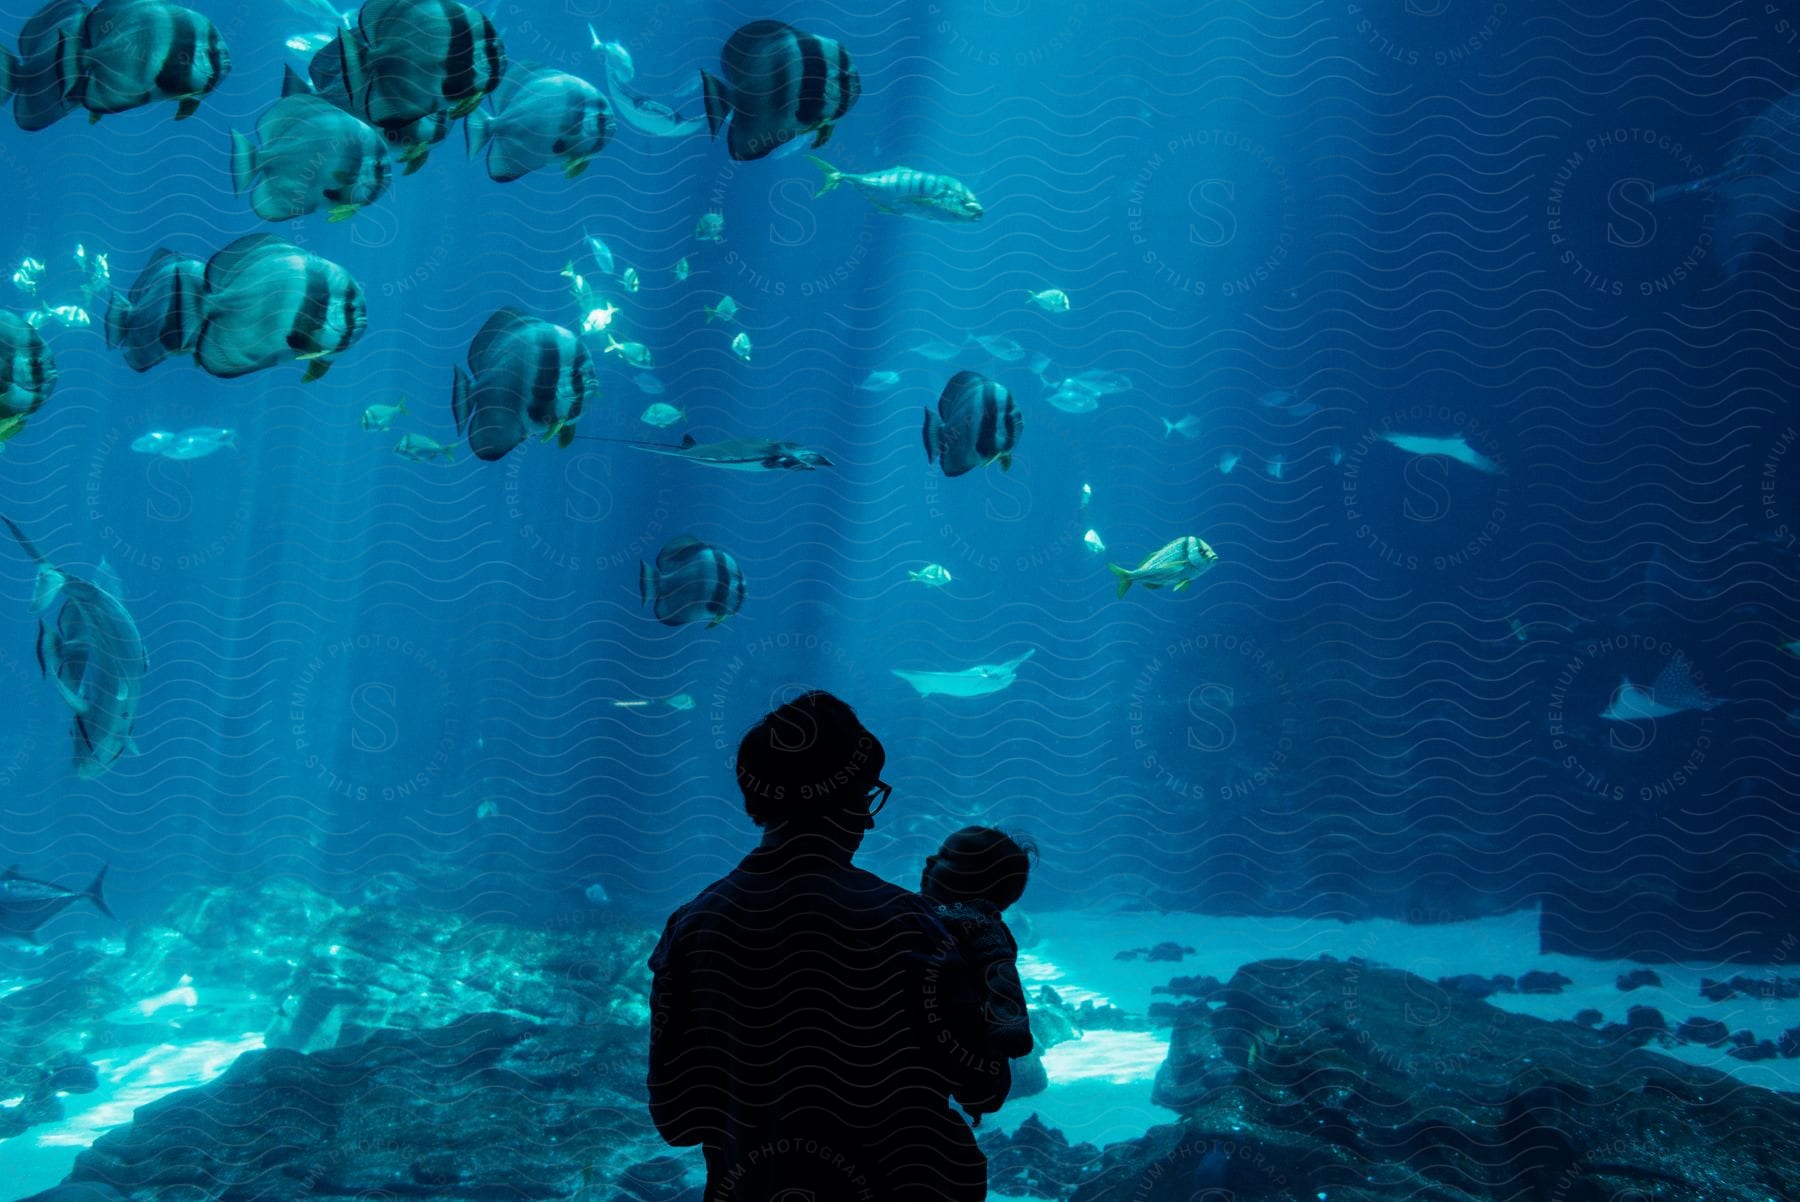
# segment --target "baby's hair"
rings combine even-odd
[[[1013,835],[992,827],[969,826],[955,832],[945,839],[938,853],[938,872],[943,886],[952,897],[961,900],[987,900],[1003,911],[1022,897],[1031,869],[1040,859],[1038,844],[1027,835]]]

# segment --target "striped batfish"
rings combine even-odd
[[[1008,471],[1022,428],[1022,418],[1008,389],[977,372],[964,370],[954,375],[941,393],[936,413],[926,408],[923,435],[928,461],[939,463],[946,477],[956,477],[996,460]]]
[[[178,101],[177,120],[188,118],[198,109],[201,99],[215,89],[230,73],[230,56],[216,27],[203,15],[163,0],[102,0],[86,16],[80,30],[77,77],[68,98],[88,110],[91,120],[163,100]]]
[[[336,38],[336,72],[351,99],[353,111],[383,129],[400,128],[445,109],[454,117],[465,117],[502,80],[506,65],[503,45],[489,17],[457,0],[367,0],[360,12],[356,32]]]
[[[202,259],[159,248],[134,282],[128,295],[113,291],[103,327],[108,349],[123,349],[125,362],[136,372],[146,372],[169,356],[191,354],[200,330],[206,264]]]
[[[494,113],[478,109],[468,115],[466,130],[471,158],[485,151],[488,175],[497,182],[509,182],[551,164],[561,164],[565,178],[576,178],[612,138],[615,127],[607,99],[596,87],[581,78],[555,69],[521,64],[509,71],[494,97]]]
[[[53,391],[57,376],[53,354],[37,329],[12,311],[0,310],[0,418],[7,422],[6,439],[17,433],[20,425],[12,424],[11,419],[21,419],[37,411]]]
[[[740,611],[745,598],[745,580],[736,559],[726,551],[686,535],[671,540],[660,551],[654,567],[640,562],[640,603],[651,602],[656,619],[666,625],[675,626],[704,621],[714,626]]]
[[[918,171],[907,167],[894,167],[875,173],[855,174],[841,172],[822,159],[807,156],[824,174],[825,180],[815,195],[823,195],[843,183],[851,184],[883,212],[949,222],[971,222],[981,220],[984,211],[974,194],[961,182],[949,176]]]
[[[380,132],[317,95],[291,69],[285,74],[282,97],[259,117],[256,124],[257,143],[235,129],[231,133],[231,173],[235,194],[250,193],[252,210],[266,221],[284,221],[327,208],[332,222],[343,220],[379,198],[388,187],[390,168],[387,146]]]
[[[412,174],[424,165],[432,148],[448,136],[453,119],[446,109],[439,109],[413,121],[380,130],[392,153],[404,166],[404,174]],[[333,38],[315,54],[308,67],[309,78],[317,95],[346,112],[361,119],[342,76],[343,53],[338,38],[357,34],[345,33]]]
[[[524,440],[528,431],[540,432],[544,441],[555,439],[564,447],[571,445],[585,401],[599,392],[592,357],[575,332],[506,307],[493,314],[472,341],[468,355],[469,371],[454,370],[452,408],[458,434],[466,434],[473,454],[485,461],[499,460]]]
[[[211,374],[230,379],[295,359],[308,360],[305,383],[323,377],[335,356],[349,348],[363,332],[367,318],[360,286],[343,268],[273,235],[259,234],[242,237],[216,253],[207,263],[202,323],[194,346],[197,362]]]
[[[721,57],[722,78],[701,71],[706,117],[713,138],[729,119],[728,150],[734,160],[745,161],[763,158],[789,141],[812,133],[814,148],[823,146],[860,95],[861,82],[847,51],[835,40],[805,33],[777,20],[758,20],[739,28],[725,44]]]
[[[13,521],[0,519],[39,566],[31,609],[41,614],[60,601],[61,607],[54,624],[41,619],[37,647],[39,665],[73,714],[74,768],[81,779],[101,777],[124,753],[138,751],[131,735],[148,662],[138,628],[120,600],[118,583],[103,561],[93,583],[64,572],[49,563]]]
[[[81,26],[89,10],[80,0],[51,0],[26,21],[19,36],[19,54],[11,72],[15,121],[22,130],[37,131],[53,124],[79,105],[69,98],[79,74],[78,56]]]

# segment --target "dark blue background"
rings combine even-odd
[[[351,895],[381,871],[418,877],[441,903],[537,922],[580,908],[586,882],[649,914],[718,875],[751,840],[728,770],[737,735],[767,707],[814,683],[844,693],[888,744],[894,793],[864,860],[904,880],[950,828],[978,819],[1031,831],[1045,852],[1027,903],[1448,918],[1548,899],[1559,947],[1768,954],[1794,926],[1797,669],[1778,644],[1797,637],[1792,305],[1796,251],[1765,241],[1728,273],[1708,193],[1650,205],[1649,189],[1719,170],[1745,120],[1797,83],[1794,32],[1760,3],[1584,13],[1505,4],[1131,5],[1004,0],[854,8],[545,3],[490,4],[511,56],[603,77],[584,24],[630,46],[645,90],[673,96],[745,20],[774,15],[844,40],[863,74],[864,96],[821,155],[848,171],[907,165],[964,179],[987,208],[978,226],[928,225],[879,214],[848,188],[818,199],[803,156],[733,165],[719,143],[621,134],[580,179],[492,184],[454,136],[376,207],[339,226],[314,215],[277,231],[349,268],[369,295],[370,332],[316,385],[289,367],[227,382],[180,361],[136,377],[88,330],[50,329],[61,385],[0,461],[0,507],[71,568],[111,559],[150,649],[138,755],[91,784],[68,770],[66,714],[31,662],[30,563],[0,555],[0,742],[7,858],[62,880],[111,859],[113,904],[129,918],[198,883],[281,872]],[[781,477],[723,475],[602,442],[523,447],[502,463],[411,464],[390,451],[403,429],[450,441],[449,375],[487,314],[507,304],[573,324],[562,268],[587,230],[644,277],[635,297],[599,281],[700,439],[761,434],[824,448],[836,469]],[[74,245],[106,251],[123,287],[159,245],[203,255],[261,224],[229,190],[226,137],[273,101],[298,15],[271,4],[202,6],[231,44],[234,72],[192,121],[166,106],[0,138],[8,210],[0,248],[47,261],[71,293]],[[1016,392],[1027,420],[1016,466],[944,481],[920,451],[920,411],[962,366],[985,369]],[[724,545],[744,563],[751,600],[722,628],[665,629],[636,608],[637,562],[683,531]],[[1086,415],[1054,410],[1025,363],[930,362],[908,348],[976,331],[1049,355],[1051,377],[1117,369],[1136,386]],[[1597,717],[1622,674],[1645,685],[1678,652],[1725,706],[1660,722],[1626,748]],[[1111,576],[1080,542],[1091,525],[1126,565],[1184,533],[1206,538],[1222,564],[1187,592],[1114,596]],[[920,698],[890,671],[1006,661],[1035,646],[1012,688],[984,699]],[[603,399],[582,434],[653,439],[631,371],[601,355]],[[240,451],[184,464],[128,451],[146,428],[236,427]],[[1506,476],[1403,456],[1375,434],[1463,432]],[[700,307],[733,295],[756,348],[746,365]],[[407,396],[411,413],[388,436],[359,429],[361,408]],[[611,701],[681,693],[696,709],[617,709]],[[1049,286],[1075,299],[1062,317],[1023,304]],[[956,577],[941,593],[905,580],[927,561]],[[725,242],[695,243],[695,220],[722,210]],[[854,389],[875,368],[904,373],[889,394]],[[1165,438],[1161,418],[1200,417],[1198,438]]]

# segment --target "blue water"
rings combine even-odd
[[[7,859],[64,880],[107,862],[120,915],[143,917],[195,886],[289,874],[346,897],[397,871],[468,914],[532,922],[579,910],[596,882],[614,906],[654,917],[718,875],[753,840],[729,771],[737,735],[766,710],[807,686],[841,692],[887,744],[892,795],[861,862],[906,881],[947,830],[977,819],[1032,833],[1044,851],[1026,906],[1453,919],[1541,902],[1597,948],[1766,955],[1794,924],[1799,663],[1779,646],[1796,637],[1793,246],[1768,243],[1728,275],[1706,193],[1651,206],[1649,190],[1716,171],[1744,118],[1800,82],[1800,45],[1761,4],[1569,13],[1515,5],[906,3],[870,8],[510,1],[489,6],[511,55],[602,78],[584,25],[630,47],[644,91],[675,97],[745,20],[774,15],[844,40],[865,91],[822,154],[847,171],[906,165],[963,179],[987,210],[979,225],[932,224],[881,214],[848,188],[813,199],[818,173],[799,155],[736,165],[708,138],[656,139],[626,128],[577,181],[549,171],[500,186],[464,155],[460,130],[378,204],[347,222],[260,223],[229,187],[226,137],[275,100],[289,36],[313,26],[282,4],[205,6],[232,48],[232,76],[184,123],[165,105],[31,135],[0,129],[7,211],[0,251],[49,264],[45,293],[74,293],[74,247],[105,252],[122,287],[159,246],[204,256],[241,234],[269,229],[347,267],[368,294],[369,333],[317,384],[291,366],[224,381],[181,359],[137,376],[90,329],[47,329],[62,375],[55,395],[0,458],[0,508],[75,571],[109,560],[150,650],[137,753],[91,783],[70,772],[68,715],[33,663],[30,561],[0,552],[0,766]],[[596,339],[603,394],[578,429],[623,440],[775,436],[823,449],[837,466],[813,473],[725,474],[604,442],[522,446],[502,462],[410,463],[391,449],[405,430],[453,442],[449,380],[486,316],[504,305],[574,324],[564,268],[587,231],[643,277],[613,328],[651,348],[666,394],[649,398]],[[1010,386],[1026,417],[1016,463],[945,480],[921,453],[921,412],[963,366]],[[659,626],[637,603],[638,563],[684,532],[731,550],[749,580],[744,612],[716,628]],[[974,346],[939,364],[909,348],[974,333],[1012,338],[1062,376],[1111,369],[1133,385],[1086,414],[1056,410],[1027,362],[995,362]],[[1679,654],[1720,707],[1624,728],[1598,719],[1623,676],[1646,685]],[[1190,590],[1115,596],[1111,572],[1191,533],[1221,558]],[[894,673],[1009,661],[1031,648],[1013,686],[983,698],[920,697]],[[239,449],[186,463],[131,452],[144,430],[232,426]],[[1503,475],[1399,451],[1381,433],[1463,437]],[[743,363],[701,307],[732,295],[755,350]],[[408,398],[390,434],[360,429],[363,406]],[[688,412],[667,432],[637,421],[655,398]],[[1074,299],[1063,316],[1024,304],[1047,287]],[[705,212],[725,214],[723,243],[694,240]],[[892,392],[855,390],[873,369],[902,373]],[[951,571],[941,591],[907,579],[927,562]],[[694,709],[612,704],[686,693]],[[1191,440],[1162,425],[1194,414]]]

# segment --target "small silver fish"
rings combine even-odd
[[[1099,405],[1099,399],[1097,394],[1078,387],[1061,387],[1047,394],[1045,399],[1053,406],[1067,413],[1076,414],[1086,413],[1096,411]]]
[[[608,343],[604,353],[616,353],[626,362],[635,367],[647,369],[653,366],[653,356],[648,347],[640,342],[618,342],[608,333]]]
[[[1261,394],[1258,399],[1259,403],[1265,407],[1280,410],[1296,418],[1304,418],[1318,411],[1319,406],[1312,402],[1299,399],[1292,391],[1281,389],[1270,389]]]
[[[733,322],[740,310],[738,305],[733,298],[728,295],[723,295],[715,306],[704,307],[707,324],[716,319],[728,323]]]
[[[204,458],[226,448],[237,449],[235,431],[227,428],[215,428],[197,427],[182,431],[160,447],[160,453],[163,457],[174,460],[188,460]]]
[[[1070,299],[1066,293],[1057,289],[1049,289],[1037,292],[1028,291],[1027,302],[1036,305],[1045,311],[1059,314],[1069,312],[1071,308]]]
[[[615,269],[614,257],[610,249],[604,241],[589,234],[584,231],[583,239],[601,274],[613,274]]]
[[[388,431],[397,417],[407,414],[406,401],[403,397],[398,403],[393,405],[373,404],[366,407],[361,418],[361,426],[362,430]]]
[[[416,433],[407,433],[394,448],[397,454],[415,461],[424,462],[440,459],[445,462],[454,462],[456,448],[438,442],[430,437]]]
[[[646,424],[659,428],[663,428],[683,419],[686,411],[662,402],[656,402],[647,407],[641,415],[640,420]]]
[[[952,582],[952,576],[948,569],[939,564],[931,563],[918,570],[908,570],[909,580],[921,583],[929,587],[941,588]]]
[[[730,349],[736,356],[746,362],[750,362],[753,350],[751,339],[747,333],[740,332],[731,342]]]
[[[939,339],[931,339],[910,348],[910,352],[934,361],[946,362],[957,357],[960,352],[959,347]]]
[[[685,282],[689,277],[691,271],[688,260],[684,257],[678,261],[673,270],[675,277],[678,282]]]
[[[997,335],[969,335],[969,343],[979,346],[990,356],[1003,362],[1016,362],[1025,357],[1026,349],[1015,340]]]
[[[697,223],[695,231],[696,239],[702,241],[721,242],[723,238],[724,218],[722,213],[716,212],[708,212],[701,217]]]

